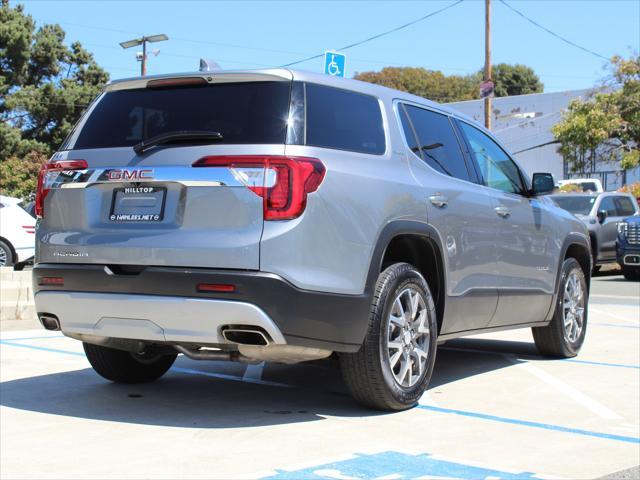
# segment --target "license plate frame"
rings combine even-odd
[[[130,186],[114,188],[112,192],[111,206],[108,218],[110,222],[117,223],[156,223],[161,222],[164,218],[167,190],[165,186],[147,185],[142,184]],[[122,204],[123,199],[128,200],[137,198],[141,200],[144,195],[156,197],[155,204],[149,207],[149,211],[145,211],[135,212],[136,207],[128,207]],[[143,205],[136,208],[145,208]]]

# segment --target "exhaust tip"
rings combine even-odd
[[[270,341],[266,333],[256,328],[247,327],[237,328],[227,328],[222,331],[222,335],[228,342],[242,345],[269,346]]]
[[[39,314],[39,319],[42,325],[46,330],[55,331],[60,331],[60,323],[56,315],[50,314]]]

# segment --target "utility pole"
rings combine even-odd
[[[145,36],[138,38],[119,43],[123,49],[131,48],[135,46],[142,45],[142,54],[136,55],[137,59],[141,62],[141,75],[142,77],[146,76],[146,69],[147,53],[146,46],[147,42],[156,42],[168,40],[168,36],[165,34],[156,34],[158,35]]]
[[[146,76],[146,62],[147,58],[146,51],[146,47],[147,41],[146,41],[143,36],[142,48],[141,71],[141,76],[144,77]]]
[[[492,73],[491,60],[491,0],[485,0],[485,55],[484,78],[484,82],[490,82]],[[491,95],[487,95],[484,99],[484,109],[485,127],[490,130],[491,128],[491,111],[492,105],[491,98],[492,92]]]

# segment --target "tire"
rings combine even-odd
[[[8,244],[1,240],[0,241],[0,267],[5,266],[11,266],[14,264],[15,260],[12,249]]]
[[[563,262],[561,276],[553,319],[547,327],[532,327],[533,338],[538,351],[543,355],[547,356],[569,358],[577,355],[584,341],[587,328],[588,306],[588,291],[584,272],[576,259],[568,258]],[[572,292],[576,292],[577,287],[581,293],[578,301]]]
[[[125,351],[96,345],[83,342],[84,351],[92,367],[99,375],[108,380],[118,383],[132,384],[152,382],[164,375],[170,369],[178,354],[164,355],[155,355],[151,352],[141,355],[136,354]]]
[[[640,281],[640,269],[635,269],[626,267],[623,267],[623,274],[625,279],[631,281]]]
[[[340,366],[345,383],[356,401],[365,406],[375,409],[393,411],[404,410],[415,406],[429,384],[435,362],[437,333],[437,322],[434,302],[427,282],[413,266],[405,263],[396,263],[385,269],[378,277],[371,306],[368,329],[363,344],[358,352],[340,354]],[[402,317],[397,301],[407,313]],[[414,322],[405,322],[410,317]]]

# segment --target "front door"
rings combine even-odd
[[[493,222],[496,234],[496,283],[499,294],[498,307],[489,326],[502,326],[543,321],[551,304],[555,281],[555,273],[560,246],[554,240],[553,223],[544,205],[537,199],[528,197],[524,178],[518,166],[496,142],[483,132],[467,123],[459,122],[460,128],[464,133],[478,166],[487,192],[492,197]]]

